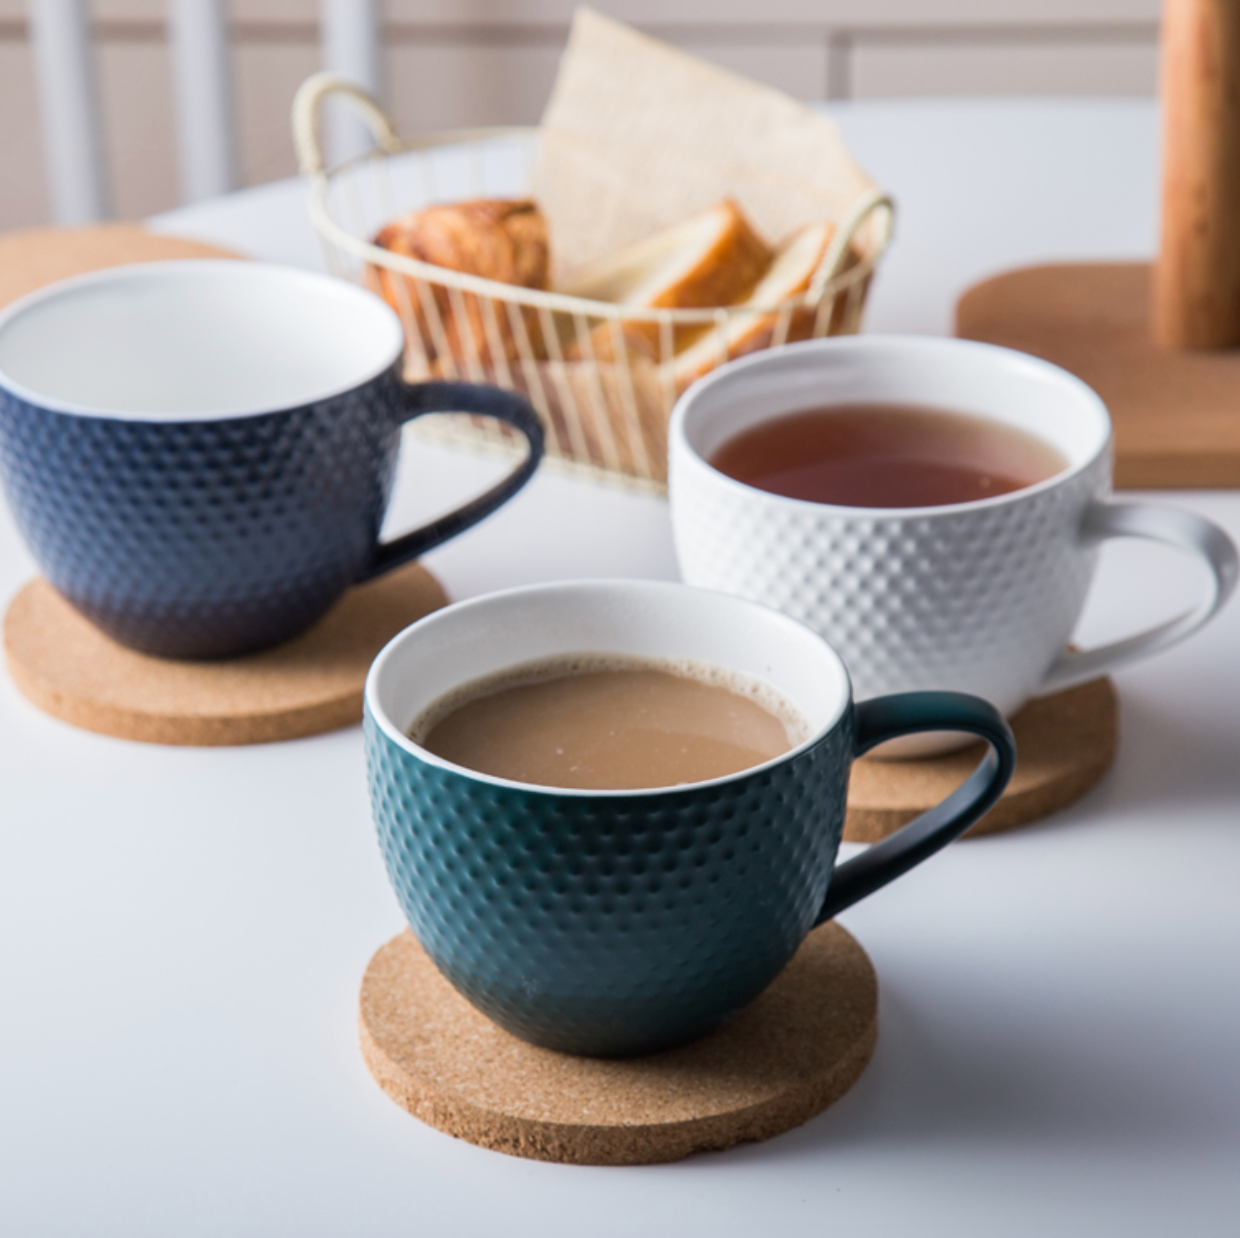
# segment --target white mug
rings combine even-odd
[[[859,698],[914,689],[953,689],[983,696],[1009,717],[1029,699],[1089,680],[1181,640],[1214,616],[1237,583],[1237,550],[1223,530],[1190,512],[1140,503],[1111,501],[1112,435],[1105,404],[1086,384],[1056,366],[1017,352],[974,342],[930,337],[858,336],[798,343],[727,363],[689,389],[674,409],[670,432],[670,500],[677,556],[686,583],[733,593],[777,608],[816,629],[842,654]],[[1057,449],[1069,465],[1045,481],[991,498],[950,505],[899,509],[846,507],[782,497],[736,481],[707,463],[723,442],[765,420],[811,407],[860,402],[911,404],[969,413],[1028,431]],[[1211,572],[1209,592],[1193,609],[1171,621],[1099,648],[1077,651],[1068,645],[1085,601],[1101,540],[1139,536],[1199,554]],[[926,741],[915,752],[951,745]]]

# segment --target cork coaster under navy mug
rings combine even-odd
[[[493,594],[435,611],[390,641],[371,667],[365,694],[365,735],[371,802],[387,871],[410,927],[438,971],[477,1009],[516,1037],[546,1048],[586,1056],[619,1057],[659,1051],[697,1039],[724,1025],[772,983],[813,928],[880,888],[956,838],[998,800],[1015,764],[1015,744],[1003,716],[980,698],[952,692],[913,692],[854,703],[845,665],[823,638],[796,620],[744,599],[668,583],[627,581],[544,585]],[[409,728],[428,708],[462,686],[527,664],[574,655],[601,655],[696,664],[769,688],[801,718],[806,737],[782,754],[734,774],[682,785],[618,791],[537,786],[467,769],[435,754],[408,737]],[[836,867],[853,758],[894,737],[935,730],[962,731],[987,741],[988,752],[963,785],[892,837]]]
[[[127,740],[168,745],[225,746],[287,741],[360,723],[363,691],[369,666],[382,647],[400,630],[448,601],[441,585],[420,563],[413,562],[353,588],[307,631],[277,646],[238,658],[195,661],[156,658],[119,645],[93,626],[40,577],[17,592],[3,618],[4,657],[11,680],[25,698],[44,713],[79,728]]]
[[[250,262],[199,260],[120,267],[64,281],[22,298],[0,313],[0,475],[19,529],[46,579],[71,605],[112,639],[141,652],[174,659],[229,659],[284,642],[312,626],[350,587],[410,561],[492,513],[527,483],[541,456],[543,435],[535,413],[521,396],[490,387],[444,382],[409,385],[399,375],[403,338],[398,317],[376,296],[344,281],[297,269]],[[403,422],[435,412],[468,412],[498,418],[525,435],[529,453],[509,477],[450,514],[386,543],[379,536],[393,481]]]

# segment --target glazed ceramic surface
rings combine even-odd
[[[931,338],[874,336],[806,342],[730,363],[689,389],[675,410],[671,427],[670,490],[676,549],[684,581],[764,602],[807,623],[833,643],[849,668],[858,698],[918,688],[947,688],[980,694],[1010,715],[1032,695],[1066,688],[1181,639],[1214,614],[1236,583],[1236,552],[1224,532],[1195,515],[1146,505],[1111,503],[1111,430],[1105,407],[1092,390],[1059,368],[1012,351],[969,342]],[[990,499],[946,506],[902,509],[850,508],[786,498],[734,481],[706,461],[731,436],[779,414],[825,405],[868,401],[914,404],[976,414],[1029,431],[1057,448],[1069,464],[1062,472],[1036,485]],[[1210,569],[1211,584],[1205,599],[1184,617],[1141,636],[1080,654],[1066,648],[1085,601],[1100,542],[1115,535],[1158,539],[1200,555]]]
[[[520,397],[497,389],[450,383],[407,385],[398,376],[402,342],[399,320],[381,300],[341,280],[259,263],[192,261],[119,268],[64,282],[17,302],[0,317],[0,475],[18,524],[43,574],[72,604],[112,638],[145,652],[184,659],[232,656],[286,640],[316,621],[350,585],[412,559],[493,511],[524,484],[537,465],[543,439],[535,414]],[[466,410],[501,418],[526,434],[530,455],[511,477],[470,505],[390,543],[379,543],[404,421],[428,412]]]
[[[853,707],[844,665],[824,641],[798,622],[742,600],[667,583],[582,582],[497,593],[438,612],[395,637],[372,666],[366,690],[366,745],[372,808],[389,877],[417,939],[447,978],[485,1014],[524,1040],[573,1053],[612,1056],[652,1051],[705,1034],[747,1004],[780,972],[810,928],[905,871],[966,829],[1001,794],[1015,758],[1009,730],[992,707],[960,694],[918,693]],[[584,651],[703,662],[764,681],[782,695],[808,723],[809,736],[789,753],[742,773],[701,783],[638,792],[565,790],[527,785],[466,770],[426,751],[405,733],[431,703],[460,684],[529,660]],[[954,726],[988,739],[993,750],[966,788],[882,846],[834,871],[852,757],[897,733]]]

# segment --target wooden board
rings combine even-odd
[[[19,231],[0,236],[0,307],[48,284],[87,272],[138,262],[195,258],[235,258],[239,255],[203,243],[151,233],[135,224],[117,223],[77,228],[50,228]]]
[[[956,335],[1021,350],[1055,363],[1077,375],[1097,391],[1110,409],[1116,440],[1115,485],[1122,488],[1227,488],[1240,486],[1240,350],[1177,351],[1156,347],[1151,340],[1151,267],[1143,263],[1096,263],[1037,266],[1011,271],[975,285],[961,297],[956,310]]]
[[[573,1164],[642,1164],[676,1160],[698,1151],[723,1149],[744,1141],[764,1140],[801,1124],[840,1098],[862,1073],[872,1053],[877,1029],[877,981],[867,955],[845,930],[832,922],[814,931],[775,982],[723,1029],[688,1046],[638,1058],[609,1060],[575,1057],[530,1046],[491,1023],[445,981],[407,930],[388,943],[370,960],[361,989],[360,1026],[363,1054],[373,1077],[392,1099],[429,1125],[478,1145],[515,1156]]]
[[[1118,741],[1118,701],[1111,680],[1104,678],[1029,703],[1011,720],[1019,754],[1015,773],[1001,800],[964,837],[995,832],[1036,821],[1073,803],[1096,785],[1113,763]],[[982,756],[981,744],[940,756],[914,760],[886,760],[870,756],[853,763],[844,838],[856,842],[877,842],[945,798],[969,776]]]
[[[364,682],[372,659],[399,630],[448,602],[440,584],[420,565],[414,563],[352,590],[308,632],[278,647],[238,659],[212,662],[182,662],[146,656],[117,644],[87,621],[40,578],[30,583],[12,600],[4,619],[4,643],[9,673],[22,694],[45,712],[81,728],[121,738],[174,745],[221,746],[285,740],[335,729],[361,721]]]

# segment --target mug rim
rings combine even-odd
[[[115,282],[158,281],[190,271],[201,274],[238,269],[257,278],[281,279],[313,288],[316,293],[354,301],[359,308],[385,319],[393,338],[380,363],[372,365],[348,381],[291,402],[224,411],[162,412],[138,412],[97,407],[34,390],[0,367],[0,388],[35,408],[78,417],[159,424],[238,420],[291,411],[338,398],[367,384],[391,369],[403,353],[404,335],[398,315],[382,298],[350,281],[307,268],[243,258],[197,258],[130,263],[68,277],[29,292],[0,310],[0,338],[11,323],[42,304],[72,295],[84,287]]]
[[[498,788],[528,794],[587,799],[614,799],[696,793],[758,775],[797,758],[832,734],[849,715],[853,701],[851,678],[841,656],[825,638],[811,627],[765,604],[727,593],[671,581],[588,578],[512,587],[452,603],[414,622],[390,639],[371,663],[364,689],[364,711],[387,740],[424,764]],[[843,689],[830,717],[789,750],[760,763],[715,778],[680,784],[632,788],[575,788],[523,782],[494,775],[446,760],[415,742],[397,726],[379,700],[381,680],[409,642],[436,625],[453,622],[465,611],[504,605],[529,595],[584,593],[605,589],[668,594],[686,592],[715,599],[712,603],[761,614],[764,621],[809,637],[838,673]],[[510,665],[517,666],[531,659],[517,659]],[[469,682],[468,678],[459,680],[455,688]],[[579,652],[569,649],[564,656]]]
[[[885,334],[838,336],[788,343],[776,349],[767,349],[725,362],[694,382],[677,400],[669,424],[669,458],[674,459],[674,448],[677,444],[718,483],[747,497],[848,518],[903,519],[953,515],[1018,503],[1066,484],[1090,470],[1112,445],[1113,429],[1107,408],[1097,392],[1073,373],[1033,355],[989,343],[952,337]],[[691,442],[685,426],[694,404],[718,386],[729,384],[739,372],[767,367],[778,370],[788,356],[846,351],[879,351],[890,347],[936,351],[955,351],[1001,357],[1004,364],[1031,369],[1075,389],[1098,416],[1103,431],[1096,449],[1084,458],[1038,482],[998,495],[955,503],[900,507],[865,507],[815,501],[784,495],[742,482],[716,468]],[[973,416],[990,420],[985,413],[969,413]]]

